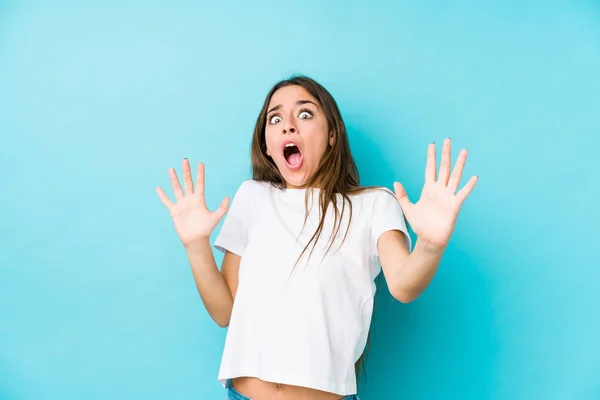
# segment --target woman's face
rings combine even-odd
[[[333,143],[333,137],[329,131],[325,115],[321,106],[302,86],[292,85],[277,90],[272,96],[267,109],[265,136],[267,151],[267,155],[272,158],[284,179],[288,188],[301,188],[316,171],[324,154]]]

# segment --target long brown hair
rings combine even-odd
[[[352,206],[349,195],[360,193],[373,187],[360,186],[358,170],[350,150],[349,141],[345,125],[339,109],[332,95],[321,85],[313,79],[303,75],[294,75],[275,84],[267,95],[256,122],[251,148],[253,180],[269,182],[280,189],[286,188],[286,183],[271,157],[267,155],[265,132],[268,107],[274,93],[284,87],[294,85],[301,86],[320,103],[326,117],[329,133],[333,134],[333,144],[324,155],[315,173],[306,182],[306,188],[320,187],[319,205],[321,217],[317,229],[303,250],[298,259],[300,259],[312,242],[313,244],[309,257],[314,249],[323,229],[327,211],[331,203],[334,210],[334,227],[326,253],[331,247],[334,242],[334,238],[338,235],[344,211],[347,205],[349,214],[349,225],[352,218]],[[358,380],[361,364],[364,371],[365,359],[364,352],[354,366]],[[307,189],[305,197],[305,206],[308,207],[308,197],[309,193]],[[342,205],[338,204],[338,194],[342,196]],[[305,224],[308,217],[308,209],[305,218]],[[366,344],[369,346],[369,336]]]

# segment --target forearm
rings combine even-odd
[[[403,265],[397,267],[388,284],[391,294],[397,299],[405,303],[411,302],[416,298],[428,287],[436,273],[444,251],[445,249],[438,246],[431,245],[421,240],[417,239],[414,249],[402,264]]]
[[[231,292],[223,276],[217,267],[208,238],[192,246],[187,246],[186,250],[198,292],[210,316],[219,326],[223,327],[228,326],[233,306],[233,300]]]

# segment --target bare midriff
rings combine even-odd
[[[268,382],[252,377],[241,377],[232,379],[232,386],[239,392],[253,400],[339,400],[344,397],[337,394],[304,387]]]

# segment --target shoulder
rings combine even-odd
[[[266,190],[272,187],[273,187],[272,183],[265,181],[260,181],[252,179],[248,179],[248,180],[243,181],[240,186],[246,188],[246,190]]]
[[[395,199],[395,195],[393,191],[387,187],[381,186],[370,186],[361,188],[361,190],[356,196],[360,197],[364,201],[369,202],[373,204],[389,201],[391,199]]]
[[[389,218],[393,215],[403,215],[403,213],[394,191],[384,186],[377,186],[375,187],[368,187],[360,194],[361,198],[362,210],[366,211],[364,217],[373,220],[384,220]]]
[[[258,196],[262,195],[268,192],[272,186],[272,184],[268,182],[262,181],[258,181],[253,179],[249,179],[244,181],[240,184],[235,197],[243,197],[245,198],[250,197],[254,198]]]

